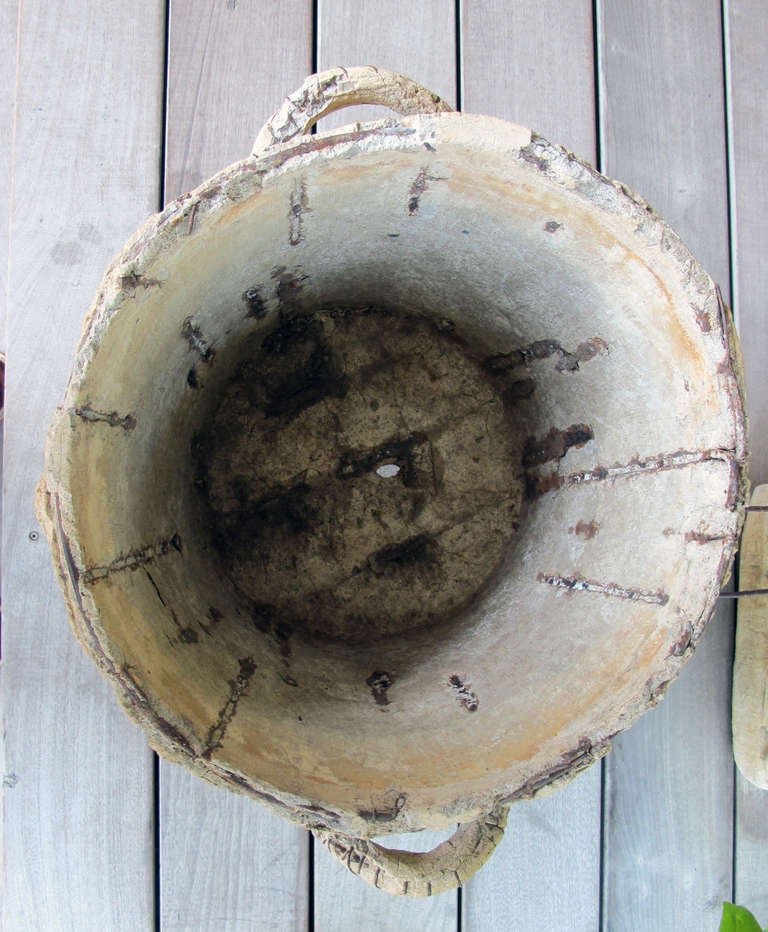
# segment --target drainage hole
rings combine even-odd
[[[377,475],[383,478],[392,478],[398,475],[401,467],[399,465],[392,463],[394,464],[381,464],[376,470]]]

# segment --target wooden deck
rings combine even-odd
[[[65,386],[85,311],[108,261],[148,213],[248,152],[263,121],[309,72],[337,64],[374,64],[408,74],[464,110],[507,117],[562,143],[638,191],[675,227],[733,302],[743,343],[749,391],[753,481],[768,482],[768,260],[768,182],[768,6],[764,0],[515,0],[219,0],[213,2],[124,0],[0,0],[0,297],[6,310],[7,373],[3,502],[2,652],[4,828],[3,928],[9,932],[319,930],[323,932],[559,930],[566,932],[703,932],[717,929],[722,901],[736,899],[768,924],[768,792],[755,791],[733,772],[729,730],[733,621],[730,605],[719,609],[693,659],[662,704],[616,742],[613,753],[557,795],[513,807],[506,839],[486,868],[460,892],[422,901],[401,901],[367,887],[310,842],[309,835],[254,804],[206,785],[179,768],[156,761],[74,639],[33,508],[47,425]]]

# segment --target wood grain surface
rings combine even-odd
[[[768,249],[768,234],[764,220],[765,205],[768,201],[768,186],[763,169],[764,155],[768,148],[768,108],[765,90],[768,85],[768,6],[761,0],[727,0],[725,19],[730,128],[734,309],[742,341],[746,380],[751,449],[750,473],[753,484],[768,483],[768,382],[765,375],[765,360],[768,355],[768,328],[765,297],[768,287],[768,267],[764,258]],[[735,900],[748,906],[764,924],[768,915],[768,793],[751,785],[736,772]]]
[[[103,271],[116,247],[157,204],[163,76],[163,14],[155,3],[93,2],[55,8],[32,0],[24,3],[20,18],[8,301],[8,376],[6,404],[2,686],[5,742],[5,840],[4,929],[15,932],[115,929],[149,930],[154,927],[153,798],[151,757],[142,732],[126,720],[111,691],[72,636],[48,552],[33,513],[34,490],[42,470],[45,432],[54,408],[63,394],[82,320]]]
[[[553,142],[566,146],[579,156],[594,163],[597,157],[596,145],[593,19],[591,5],[580,0],[542,0],[536,3],[510,3],[505,0],[487,0],[483,3],[461,0],[461,75],[463,111],[496,116],[530,128]]]
[[[0,97],[0,311],[3,323],[0,340],[0,351],[5,352],[5,327],[7,307],[7,293],[9,234],[11,191],[11,174],[15,108],[16,58],[16,41],[18,17],[18,2],[6,1],[0,7],[0,85],[7,90]]]
[[[8,273],[9,267],[9,235],[12,174],[11,169],[14,132],[16,63],[16,42],[18,18],[18,2],[7,1],[0,6],[0,85],[9,90],[0,97],[0,321],[0,352],[5,353],[6,341]],[[2,527],[3,500],[0,494],[0,527]],[[2,549],[0,545],[0,581],[2,578]],[[2,488],[2,458],[0,454],[0,488]],[[2,424],[0,420],[0,443],[2,443]],[[0,588],[0,619],[2,601]]]
[[[225,2],[201,5],[190,0],[169,0],[168,59],[165,189],[167,201],[193,188],[222,168],[249,155],[258,131],[290,91],[299,86],[312,70],[312,6],[307,0],[251,3]]]
[[[456,31],[455,3],[450,0],[425,0],[417,4],[404,0],[389,0],[385,8],[371,0],[317,0],[317,61],[319,70],[339,65],[372,65],[402,73],[441,96],[452,107],[457,106]],[[384,118],[388,112],[379,107],[352,107],[326,117],[318,123],[318,129],[325,130],[353,122]]]
[[[737,622],[733,676],[732,716],[733,750],[739,778],[743,777],[760,789],[768,792],[768,675],[768,595],[738,599],[737,608]],[[768,591],[768,484],[761,484],[753,489],[743,530],[738,565],[739,584],[742,591]]]
[[[733,241],[734,249],[734,306],[743,346],[751,436],[750,474],[754,483],[768,482],[768,392],[765,375],[765,360],[768,355],[765,296],[768,291],[768,265],[765,261],[768,238],[764,216],[765,206],[768,201],[768,181],[763,170],[765,153],[768,149],[768,116],[766,112],[766,88],[768,84],[768,6],[761,0],[726,0],[727,62],[729,82]]]
[[[597,763],[566,787],[550,796],[517,803],[511,808],[504,840],[484,869],[475,876],[463,890],[463,929],[487,932],[497,929],[561,929],[570,932],[591,932],[599,927],[601,847],[600,822],[601,790],[601,763]]]

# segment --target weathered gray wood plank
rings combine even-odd
[[[454,932],[457,926],[457,894],[447,892],[430,898],[416,899],[397,897],[373,888],[358,878],[320,846],[316,844],[314,868],[315,880],[315,932],[401,932],[415,930],[426,932]],[[384,836],[377,840],[388,847],[414,851],[428,851],[450,836],[451,832],[426,832],[422,833]]]
[[[737,786],[736,809],[737,813],[736,834],[734,901],[749,908],[763,925],[768,915],[768,833],[768,818],[766,814],[766,790],[755,787],[737,773]]]
[[[666,928],[691,932],[717,927],[722,902],[731,898],[732,771],[730,740],[729,706],[722,696],[730,691],[732,628],[730,613],[720,610],[712,620],[694,656],[661,705],[616,741],[613,753],[606,760],[604,928],[613,932],[650,932]]]
[[[726,293],[729,281],[728,222],[724,90],[720,4],[714,0],[653,0],[642,4],[623,4],[599,0],[599,15],[601,152],[603,172],[621,180],[647,198],[677,232]]]
[[[765,361],[768,356],[768,320],[765,307],[765,296],[768,291],[768,268],[765,261],[768,244],[764,213],[768,198],[768,184],[764,171],[765,154],[768,149],[768,101],[765,94],[768,83],[768,8],[762,0],[727,0],[727,63],[729,78],[732,154],[731,160],[734,258],[734,306],[742,342],[746,374],[751,453],[750,472],[754,484],[768,482],[768,384],[765,377]],[[735,861],[735,899],[753,910],[763,924],[768,916],[768,793],[752,786],[737,774]]]
[[[465,112],[489,114],[529,127],[552,141],[566,146],[584,159],[595,161],[596,149],[592,6],[580,0],[542,0],[534,4],[520,1],[490,0],[480,3],[463,0],[461,7],[462,108]]]
[[[0,353],[5,351],[5,316],[6,312],[11,182],[11,169],[16,71],[16,38],[18,14],[18,2],[13,0],[5,0],[0,7],[0,85],[6,90],[0,97],[0,314],[3,322],[0,339]]]
[[[606,764],[608,790],[605,835],[604,928],[611,930],[697,930],[716,927],[721,902],[730,897],[733,788],[729,722],[732,649],[732,610],[722,607],[713,619],[695,656],[660,707],[618,740]],[[727,293],[729,270],[724,93],[720,4],[714,0],[657,0],[641,4],[618,4],[602,0],[598,5],[603,170],[639,191],[670,222]]]
[[[369,64],[403,73],[424,85],[454,105],[456,101],[455,37],[455,7],[451,0],[430,0],[417,4],[404,0],[394,0],[384,8],[371,0],[318,0],[318,68]],[[319,846],[315,844],[315,927],[318,932],[334,932],[386,930],[396,931],[418,929],[451,932],[457,927],[457,895],[449,893],[423,900],[395,898],[368,886],[352,875]],[[325,129],[360,120],[381,118],[385,112],[378,108],[356,107],[339,112],[321,121],[321,128]],[[436,844],[437,836],[424,834],[387,841],[389,845],[422,850]]]
[[[768,482],[768,391],[765,378],[765,361],[768,356],[768,329],[765,311],[765,296],[768,291],[768,266],[765,261],[768,234],[765,224],[765,206],[768,202],[768,183],[764,170],[765,154],[768,149],[768,105],[765,100],[768,83],[768,8],[762,0],[727,0],[728,22],[728,56],[732,144],[732,193],[734,229],[734,307],[742,340],[746,375],[751,447],[750,474],[754,483]]]
[[[0,352],[5,353],[6,339],[7,287],[11,186],[11,170],[15,97],[16,61],[16,38],[18,15],[18,2],[7,0],[0,7],[0,85],[8,90],[0,98]],[[0,490],[2,489],[2,424],[0,420]],[[2,526],[2,495],[0,491],[0,527]],[[2,554],[0,549],[0,580],[2,568]],[[2,833],[2,818],[0,814],[0,838]]]
[[[504,840],[486,865],[463,890],[463,928],[470,932],[493,932],[498,929],[554,929],[572,932],[594,932],[599,924],[600,874],[600,821],[601,767],[599,763],[551,796],[517,804],[511,808]]]
[[[311,4],[305,0],[252,4],[229,2],[212,5],[172,0],[170,10],[165,192],[167,201],[200,183],[225,166],[248,155],[261,125],[312,69]],[[309,841],[305,831],[279,818],[255,802],[212,787],[172,764],[160,763],[160,881],[161,923],[162,930],[286,930],[306,928],[309,907],[308,890]]]
[[[303,930],[307,928],[309,839],[306,831],[274,815],[256,802],[208,785],[179,768],[163,764],[161,768],[160,859],[161,929],[166,932],[237,932],[241,930]]]
[[[336,66],[371,65],[404,74],[438,94],[452,106],[456,105],[456,27],[455,4],[449,0],[426,0],[417,4],[404,0],[390,0],[385,7],[367,0],[318,0],[317,62],[319,70]],[[326,117],[317,125],[324,130],[353,122],[383,118],[387,110],[371,107],[352,107]]]
[[[258,132],[286,95],[299,86],[312,69],[312,0],[267,0],[254,5],[236,0],[202,6],[189,0],[170,0],[168,98],[166,152],[166,198],[172,198],[193,188],[225,166],[249,155]]]
[[[502,117],[526,125],[594,162],[596,144],[592,12],[589,3],[577,2],[508,3],[494,0],[484,4],[463,2],[461,28],[463,109]],[[601,784],[599,764],[555,796],[512,806],[505,840],[484,869],[466,887],[463,898],[465,929],[475,930],[544,928],[593,931],[599,923]]]
[[[44,437],[53,409],[62,397],[83,318],[102,273],[113,253],[157,202],[163,70],[163,16],[159,5],[142,0],[128,5],[108,0],[58,6],[27,0],[21,11],[8,305],[8,373],[6,407],[2,689],[4,722],[5,858],[4,929],[15,932],[153,928],[153,822],[151,757],[142,734],[122,713],[111,691],[72,637],[46,545],[33,513],[34,489],[42,471]]]
[[[768,788],[762,763],[765,759],[767,670],[768,662],[763,646],[766,627],[766,600],[745,598],[738,602],[735,652],[732,717],[734,754],[737,764],[737,771],[734,900],[753,910],[758,917],[768,916]],[[758,512],[747,515],[743,534],[738,569],[740,590],[762,589],[768,581],[768,540],[766,515]],[[768,506],[768,485],[760,485],[754,488],[750,501],[752,507]]]

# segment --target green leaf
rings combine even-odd
[[[723,912],[719,932],[763,932],[760,926],[752,913],[744,907],[737,906],[727,902],[723,904]]]

